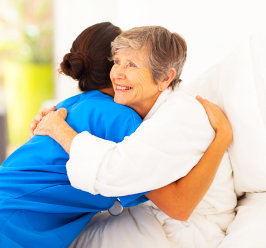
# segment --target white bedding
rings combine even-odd
[[[99,248],[137,248],[154,248],[158,247],[165,248],[171,248],[171,245],[165,234],[162,226],[154,216],[148,206],[136,206],[124,210],[124,212],[119,216],[111,216],[107,211],[96,215],[93,218],[85,228],[78,238],[73,242],[69,248],[84,248],[88,247]]]
[[[96,215],[70,247],[81,248],[89,247],[98,248],[129,248],[133,247],[144,248],[150,247],[155,248],[165,248],[169,247],[188,248],[213,248],[218,246],[224,238],[227,227],[232,221],[235,215],[234,210],[236,203],[236,197],[232,177],[232,172],[228,154],[226,153],[211,187],[188,221],[184,222],[172,219],[161,211],[150,201],[139,206],[124,210],[123,214],[119,216],[111,216],[106,212]]]
[[[196,94],[201,94],[221,106],[227,115],[232,125],[234,138],[233,142],[229,150],[229,154],[232,165],[234,176],[235,190],[239,196],[248,191],[245,198],[238,202],[236,218],[228,228],[226,237],[218,248],[266,248],[266,137],[266,34],[258,34],[252,36],[241,44],[233,53],[218,64],[214,66],[187,87],[187,90]]]
[[[244,192],[262,192],[266,191],[266,121],[266,35],[254,35],[240,45],[233,53],[218,64],[211,68],[205,73],[189,84],[184,86],[185,89],[193,94],[200,94],[213,101],[219,105],[227,115],[231,123],[233,130],[233,142],[229,149],[229,154],[234,173],[235,188],[239,196]]]
[[[240,200],[237,209],[237,214],[235,219],[228,228],[226,237],[218,248],[266,248],[266,193],[248,193],[244,199]]]

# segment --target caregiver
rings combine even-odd
[[[205,107],[214,130],[214,134],[204,110],[200,104],[177,87],[186,56],[186,43],[180,36],[161,27],[143,27],[130,30],[117,37],[112,44],[112,48],[114,64],[110,74],[115,93],[114,98],[115,102],[128,106],[137,111],[144,120],[136,132],[122,142],[116,143],[98,138],[88,132],[83,132],[79,134],[68,125],[58,111],[49,113],[43,117],[33,134],[48,135],[57,141],[71,155],[67,165],[67,172],[72,185],[77,188],[96,194],[100,193],[107,196],[113,196],[124,195],[156,189],[145,195],[170,216],[180,220],[186,220],[205,194],[214,178],[220,162],[232,139],[231,127],[227,119],[217,106],[210,103],[205,100],[199,99]],[[121,129],[123,125],[113,126],[114,130]],[[172,182],[169,186],[162,187]]]
[[[76,238],[93,216],[98,212],[111,208],[115,202],[116,198],[90,194],[72,187],[68,179],[65,166],[69,157],[59,144],[49,137],[41,136],[35,136],[18,149],[4,161],[0,168],[0,247],[17,248],[54,247],[52,248],[66,247]],[[119,28],[109,23],[99,23],[84,30],[74,41],[70,52],[65,55],[60,66],[61,71],[71,77],[78,80],[80,89],[85,92],[65,100],[57,105],[57,108],[63,107],[69,111],[67,122],[79,132],[86,130],[99,137],[117,142],[122,141],[125,136],[131,134],[143,120],[130,108],[114,103],[113,98],[107,94],[112,91],[109,73],[113,64],[108,58],[111,54],[110,42],[121,32]],[[148,199],[143,194],[121,197],[130,205],[135,205]],[[114,126],[120,126],[119,129],[114,130]],[[61,109],[60,114],[65,115]]]

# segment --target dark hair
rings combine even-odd
[[[109,22],[102,22],[104,23],[99,23],[87,28],[77,37],[73,43],[69,53],[65,55],[62,62],[61,62],[59,71],[73,78],[74,79],[79,81],[79,86],[80,90],[84,91],[88,91],[96,89],[101,89],[111,87],[111,83],[109,74],[113,64],[109,59],[111,55],[111,43],[121,32],[120,28],[115,26]]]

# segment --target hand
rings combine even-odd
[[[208,116],[211,125],[215,131],[217,136],[221,137],[228,147],[231,143],[233,138],[232,129],[232,128],[229,121],[224,113],[220,108],[219,106],[207,100],[202,98],[199,95],[195,98],[201,103],[205,110]]]
[[[52,111],[50,112],[45,116],[44,116],[37,126],[34,131],[34,134],[39,135],[47,135],[49,136],[62,146],[65,151],[69,154],[70,152],[70,148],[73,140],[78,133],[68,125],[68,124],[65,120],[67,116],[67,111],[65,108],[61,108],[56,111]]]
[[[34,131],[39,123],[45,115],[46,116],[49,112],[57,110],[55,106],[48,108],[45,108],[38,113],[33,119],[30,124],[29,134],[29,138],[27,139],[31,139],[34,135]]]
[[[33,135],[47,135],[53,138],[54,138],[54,134],[56,133],[57,129],[60,129],[61,125],[65,123],[65,120],[67,116],[67,110],[64,108],[60,108],[59,110],[55,111],[51,111],[45,115],[42,119],[38,124],[33,133],[35,134]]]

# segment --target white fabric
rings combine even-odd
[[[88,224],[76,240],[68,248],[84,248],[88,247],[97,248],[155,248],[171,248],[171,245],[167,238],[161,225],[151,212],[148,206],[138,206],[127,209],[119,216],[112,216],[105,212],[97,214]]]
[[[93,221],[89,223],[77,239],[73,242],[71,247],[89,247],[100,248],[145,247],[162,248],[160,247],[199,248],[215,248],[221,243],[225,236],[225,232],[228,226],[232,221],[235,215],[234,210],[236,203],[236,197],[232,177],[232,171],[227,152],[222,161],[212,185],[207,193],[188,220],[184,222],[172,219],[162,212],[150,201],[144,204],[125,210],[121,216],[111,216],[106,212],[99,214],[93,218]]]
[[[200,94],[217,103],[223,108],[231,122],[234,134],[234,141],[229,151],[234,171],[236,189],[239,195],[243,192],[260,192],[265,191],[266,182],[265,177],[266,169],[265,164],[265,146],[266,138],[265,134],[266,106],[265,76],[266,40],[261,38],[253,37],[230,56],[189,85],[187,89],[194,94]],[[92,241],[92,247],[117,247],[131,247],[130,243],[134,242],[133,234],[136,240],[141,240],[137,247],[169,247],[165,244],[161,245],[165,240],[165,235],[173,247],[217,247],[223,238],[226,227],[234,219],[232,210],[235,203],[235,198],[232,188],[231,172],[228,158],[224,158],[224,162],[220,167],[213,184],[207,194],[191,216],[189,222],[182,222],[171,219],[150,203],[150,206],[139,206],[135,208],[142,212],[147,218],[137,214],[133,218],[129,211],[124,212],[123,218],[119,216],[115,221],[112,217],[104,216],[106,222],[96,221],[101,215],[96,216],[95,221],[81,236],[79,240],[84,240],[84,237],[94,237],[86,243],[89,248]],[[246,248],[266,248],[266,200],[265,193],[249,193],[246,198],[239,203],[237,216],[228,229],[228,234],[218,248],[233,248],[237,247]],[[136,228],[140,222],[144,230],[154,230],[152,237],[151,232],[143,237],[141,229]],[[98,182],[102,177],[95,178],[95,186],[91,186],[96,193],[101,187]],[[158,220],[163,228],[165,234],[161,233],[160,226],[154,224],[154,219]],[[133,228],[129,230],[130,226],[123,226],[134,222]],[[122,245],[118,243],[121,237],[123,241]],[[192,113],[187,109],[186,113]],[[148,218],[153,214],[154,218]],[[105,193],[107,188],[103,187]],[[152,241],[157,238],[155,243]],[[69,165],[74,166],[74,163]]]
[[[234,248],[238,247],[245,248],[266,248],[266,193],[248,193],[246,197],[240,201],[237,210],[237,214],[235,219],[229,227],[227,231],[227,236],[223,241],[219,248]]]
[[[118,144],[95,137],[87,132],[84,132],[76,136],[71,146],[70,155],[70,159],[67,164],[67,171],[71,184],[76,188],[87,191],[93,194],[101,194],[107,196],[119,196],[146,191],[164,186],[186,175],[197,163],[213,139],[214,135],[214,131],[210,125],[205,111],[199,102],[192,97],[187,95],[180,88],[174,92],[167,90],[162,93],[148,116],[136,131],[130,137],[126,137],[123,142]]]
[[[233,53],[218,64],[214,66],[203,75],[187,86],[185,90],[195,95],[200,94],[221,106],[227,115],[231,123],[233,130],[233,142],[229,150],[229,154],[232,165],[234,176],[235,190],[239,196],[248,191],[246,199],[239,201],[236,217],[228,229],[226,238],[218,248],[233,248],[237,247],[246,248],[266,248],[266,193],[255,193],[257,192],[266,192],[266,83],[266,35],[259,34],[253,36],[248,40],[242,43]]]
[[[143,123],[135,133],[117,145],[111,142],[106,142],[91,135],[86,132],[78,135],[73,142],[71,149],[70,159],[67,166],[68,172],[72,185],[81,189],[107,195],[117,195],[134,193],[160,187],[185,175],[198,161],[213,138],[213,132],[205,113],[200,104],[193,98],[185,94],[180,89],[175,92],[166,91],[158,100]],[[152,203],[148,203],[149,207],[145,206],[134,208],[137,213],[133,216],[128,209],[122,216],[116,217],[108,216],[108,214],[98,215],[94,218],[94,222],[90,223],[74,243],[82,245],[86,243],[90,247],[119,247],[117,243],[123,237],[120,247],[167,247],[161,245],[167,241],[170,247],[212,248],[217,247],[225,236],[225,230],[234,217],[234,210],[236,203],[236,197],[232,177],[232,171],[228,155],[225,154],[212,186],[201,202],[197,207],[187,223],[172,219],[163,213]],[[95,177],[94,185],[86,181],[86,173],[88,175],[87,180],[92,180],[93,173],[97,170],[93,163],[98,163],[101,169]],[[164,235],[158,233],[158,228],[154,226],[154,222],[163,230]],[[153,230],[148,235],[142,230]],[[104,147],[109,151],[106,157]],[[132,233],[136,240],[132,241]],[[137,229],[140,225],[143,229]],[[126,227],[130,227],[131,233]],[[114,236],[116,232],[120,236]]]
[[[70,158],[67,167],[69,177],[73,186],[85,190],[108,195],[117,195],[135,193],[163,186],[185,175],[198,161],[213,138],[213,132],[203,108],[195,99],[185,94],[180,89],[175,92],[167,91],[163,93],[137,131],[118,145],[94,137],[86,132],[78,135],[73,142],[71,149]],[[94,218],[94,222],[90,223],[75,242],[75,247],[86,243],[90,247],[114,248],[121,247],[168,247],[164,244],[167,240],[169,246],[204,248],[209,248],[217,247],[224,237],[226,228],[234,216],[234,208],[236,204],[230,161],[226,153],[221,164],[212,186],[189,220],[189,224],[169,218],[154,205],[150,203],[149,208],[142,206],[134,208],[137,214],[133,215],[127,210],[122,216],[116,217],[108,216],[108,214],[98,215]],[[92,163],[97,163],[101,169],[96,176],[94,185],[90,186],[90,182],[86,182],[86,174],[87,180],[91,180],[97,167]],[[109,155],[105,155],[104,147],[108,149]],[[122,243],[117,244],[122,236]],[[150,230],[148,234],[142,230]]]
[[[106,212],[96,215],[70,247],[89,247],[100,248],[145,247],[162,248],[160,247],[197,248],[215,248],[221,243],[225,236],[225,232],[228,226],[232,221],[235,215],[234,210],[236,203],[236,197],[232,177],[232,171],[227,152],[222,161],[212,185],[203,199],[194,211],[189,220],[184,222],[172,219],[165,214],[150,201],[144,204],[125,210],[121,216],[111,216]]]
[[[163,227],[167,237],[174,247],[183,248],[215,248],[220,244],[225,236],[225,232],[228,226],[233,220],[235,215],[234,213],[234,209],[236,205],[236,195],[234,191],[234,187],[230,162],[227,153],[226,153],[221,163],[213,183],[207,193],[191,215],[188,221],[184,222],[175,220],[169,217],[154,205],[150,202],[144,203],[153,206],[152,211]]]
[[[266,109],[266,39],[265,35],[256,35],[244,42],[229,56],[188,85],[184,85],[185,90],[195,95],[200,94],[213,101],[219,105],[227,115],[231,123],[233,130],[233,142],[229,149],[229,153],[234,173],[234,180],[236,190],[239,196],[244,192],[261,192],[266,191]]]

